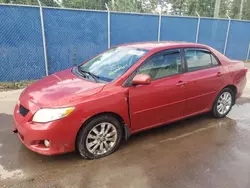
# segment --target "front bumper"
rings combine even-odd
[[[74,137],[73,133],[72,135],[68,134],[68,131],[63,128],[65,128],[65,124],[69,123],[67,120],[63,119],[51,122],[45,123],[38,123],[32,122],[32,118],[35,112],[40,109],[37,105],[29,101],[21,101],[21,104],[29,110],[28,115],[24,116],[19,113],[19,104],[15,105],[14,116],[14,120],[15,126],[13,131],[17,133],[20,140],[27,148],[31,150],[40,154],[47,155],[54,155],[74,151]],[[44,144],[44,140],[50,140],[50,147],[46,147]]]

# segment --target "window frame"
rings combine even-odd
[[[167,78],[172,76],[179,75],[184,73],[186,68],[185,67],[184,56],[184,52],[183,48],[172,48],[168,49],[164,49],[160,51],[158,51],[148,57],[134,70],[123,84],[122,86],[125,87],[129,87],[133,86],[132,83],[132,81],[137,72],[141,67],[145,63],[151,58],[154,56],[164,53],[168,53],[171,54],[171,51],[178,51],[180,53],[181,67],[180,72],[175,74],[164,76],[156,79],[152,79],[152,83],[153,82],[157,80]]]
[[[192,72],[208,69],[213,68],[219,66],[221,66],[221,63],[214,53],[213,53],[209,50],[205,48],[190,47],[187,47],[183,48],[183,55],[185,67],[185,72]],[[210,58],[212,66],[208,67],[206,67],[190,71],[188,69],[188,65],[186,55],[186,51],[188,51],[189,50],[193,50],[200,51],[206,53],[208,53],[210,56]],[[212,59],[213,56],[216,61],[217,63],[217,65],[214,65]]]
[[[218,58],[211,52],[211,62],[212,60],[212,56],[214,58],[217,63],[218,64],[213,66],[215,67],[216,66],[220,66],[221,64]]]

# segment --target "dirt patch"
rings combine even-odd
[[[35,82],[35,80],[25,80],[27,81],[13,82],[0,82],[0,91],[12,90],[17,89],[21,89],[26,87],[31,84]]]

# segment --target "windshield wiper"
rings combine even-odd
[[[96,82],[100,82],[98,80],[99,78],[100,77],[88,71],[82,70],[80,66],[79,65],[78,70],[79,72],[89,74]]]

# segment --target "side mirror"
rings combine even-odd
[[[151,77],[149,75],[145,74],[137,74],[133,79],[132,81],[132,85],[147,85],[151,83]]]

